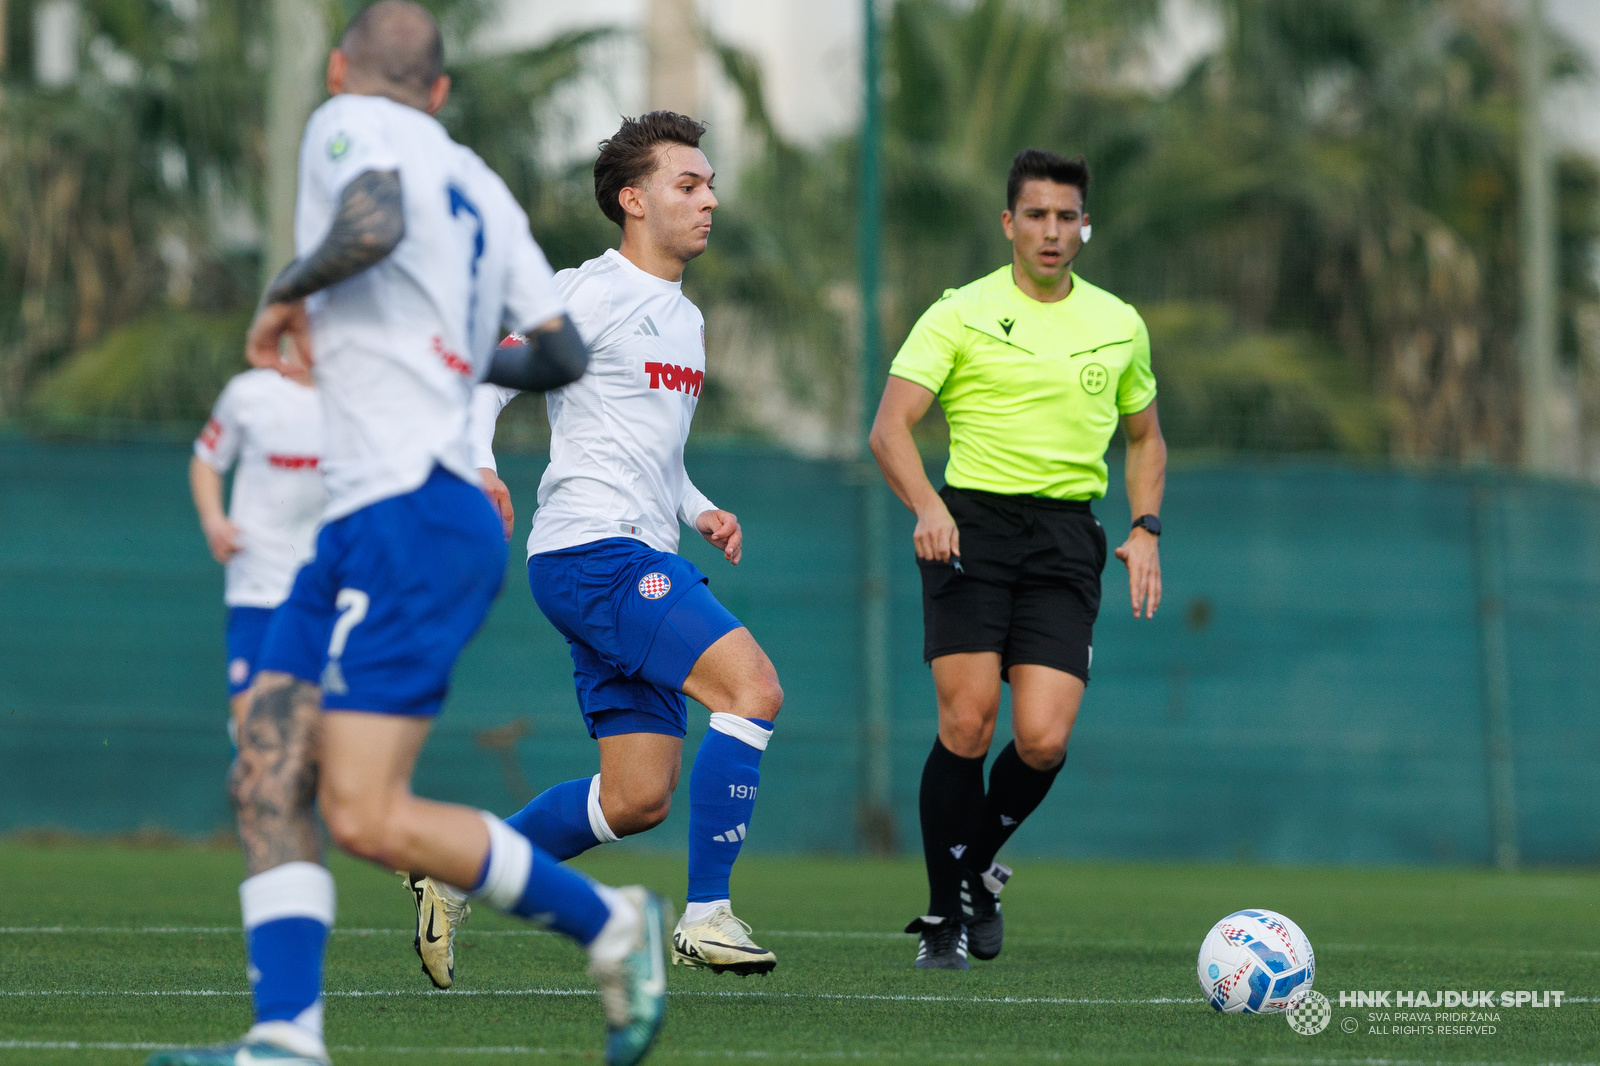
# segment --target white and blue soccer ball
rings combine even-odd
[[[1280,1013],[1295,1007],[1312,988],[1315,971],[1314,955],[1308,939],[1294,922],[1282,914],[1262,909],[1249,909],[1233,913],[1215,924],[1206,937],[1198,955],[1198,977],[1203,993],[1213,1009],[1226,1013]]]

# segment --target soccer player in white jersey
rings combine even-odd
[[[328,500],[317,470],[321,446],[321,410],[308,368],[296,367],[290,376],[266,369],[253,369],[235,376],[224,388],[194,446],[189,476],[193,500],[211,553],[225,568],[227,675],[230,699],[230,736],[234,736],[248,706],[247,690],[255,675],[260,647],[272,609],[286,598],[297,568],[311,556],[316,528]],[[228,510],[223,509],[223,477],[232,469],[234,478]]]
[[[321,863],[315,804],[339,847],[372,862],[424,872],[510,913],[539,921],[585,946],[607,1016],[607,1062],[631,1065],[642,1058],[658,1033],[665,1006],[664,903],[642,889],[611,890],[572,872],[489,813],[420,799],[409,790],[414,761],[446,694],[453,661],[483,620],[501,583],[507,546],[472,462],[465,432],[472,387],[484,378],[533,391],[564,385],[580,376],[588,359],[521,210],[498,177],[432,118],[448,97],[438,27],[426,10],[405,0],[384,0],[355,17],[328,61],[329,100],[310,118],[302,144],[294,262],[271,283],[249,334],[248,353],[255,366],[282,367],[281,342],[290,342],[293,362],[312,362],[324,411],[322,467],[330,499],[315,551],[269,625],[230,783],[249,875],[240,888],[256,1023],[240,1042],[219,1047],[158,1052],[149,1061],[162,1066],[325,1066],[329,1060],[322,1033],[321,964],[335,903],[332,877]],[[509,328],[528,334],[529,345],[496,352],[494,340]]]
[[[506,821],[559,859],[652,828],[665,820],[678,779],[687,720],[685,693],[710,709],[710,725],[690,773],[688,908],[673,935],[673,963],[744,974],[771,972],[776,955],[754,943],[730,907],[729,874],[751,824],[759,782],[759,763],[783,700],[776,671],[749,631],[710,594],[705,575],[677,553],[680,523],[696,530],[737,566],[743,543],[738,519],[698,491],[684,469],[684,448],[705,372],[703,317],[680,290],[685,263],[704,252],[715,206],[711,167],[698,147],[704,125],[679,114],[659,111],[628,121],[602,146],[594,171],[598,205],[622,230],[621,247],[556,276],[574,322],[592,354],[584,377],[545,396],[552,428],[551,462],[541,482],[528,550],[529,580],[536,602],[570,644],[580,708],[600,753],[600,774],[555,785]],[[476,459],[510,529],[509,496],[493,471],[493,421],[514,392],[485,385],[474,400],[473,433]]]

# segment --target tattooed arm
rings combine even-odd
[[[341,194],[338,212],[326,237],[316,249],[291,263],[269,284],[247,340],[247,355],[252,365],[286,372],[295,366],[310,367],[309,327],[302,302],[306,296],[349,279],[377,264],[393,252],[405,235],[402,186],[396,171],[365,171],[350,182]],[[280,352],[280,338],[288,337],[294,350],[286,360]]]
[[[349,182],[341,196],[338,212],[324,241],[311,253],[290,263],[270,284],[265,295],[265,303],[291,303],[361,273],[391,254],[405,236],[402,189],[399,174],[393,171],[366,171]]]

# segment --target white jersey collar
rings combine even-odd
[[[607,249],[603,256],[616,264],[634,278],[644,283],[658,286],[664,292],[681,294],[682,281],[672,282],[643,270],[631,262],[616,249]]]

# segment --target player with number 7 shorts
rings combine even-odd
[[[375,863],[425,872],[509,913],[542,923],[584,946],[605,1007],[608,1063],[629,1066],[643,1058],[659,1032],[665,1009],[665,903],[641,888],[614,890],[576,874],[492,814],[415,797],[409,787],[415,760],[444,701],[454,661],[484,619],[502,583],[507,547],[472,461],[466,432],[472,389],[483,378],[530,391],[558,387],[580,376],[588,358],[523,213],[501,180],[433,118],[448,98],[439,28],[424,7],[386,0],[356,15],[330,57],[326,81],[332,97],[310,119],[302,142],[296,222],[297,258],[270,284],[247,341],[252,364],[282,371],[312,365],[324,410],[323,472],[330,499],[313,556],[269,624],[230,783],[249,875],[240,889],[256,1024],[237,1043],[156,1052],[151,1066],[328,1066],[323,1030],[322,959],[334,912],[334,881],[323,863],[317,809],[340,848]],[[495,342],[508,327],[528,334],[529,343],[496,352]]]
[[[651,828],[665,820],[679,775],[687,721],[686,694],[710,709],[710,727],[697,752],[689,785],[688,906],[673,936],[673,963],[742,975],[770,973],[777,960],[732,912],[729,885],[732,866],[751,827],[762,757],[783,699],[774,667],[746,628],[714,598],[701,571],[677,553],[680,522],[698,532],[737,566],[743,535],[735,515],[718,508],[693,485],[684,468],[684,448],[705,375],[703,316],[680,291],[684,265],[705,249],[715,205],[710,165],[697,146],[704,127],[686,116],[659,111],[626,121],[603,146],[595,168],[596,197],[605,214],[622,228],[621,247],[556,276],[562,296],[593,357],[581,380],[545,395],[552,429],[551,462],[541,482],[528,548],[528,578],[538,606],[569,642],[580,708],[600,751],[600,773],[552,787],[506,821],[543,850],[561,859]],[[424,970],[441,987],[453,980],[449,930],[465,916],[464,901],[433,879],[413,878]],[[511,534],[510,496],[494,474],[493,425],[513,391],[482,386],[474,402],[475,456]]]

